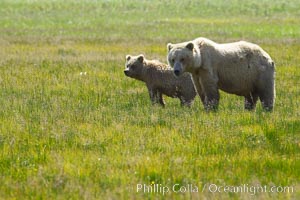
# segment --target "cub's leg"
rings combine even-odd
[[[158,90],[156,94],[160,104],[164,107],[165,105],[164,99],[163,99],[161,91],[160,93]]]
[[[149,87],[148,86],[148,90],[149,94],[152,104],[153,105],[157,103],[157,97],[156,92],[153,88]]]

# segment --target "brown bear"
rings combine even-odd
[[[165,103],[163,99],[162,94],[166,95],[173,98],[179,98],[182,106],[184,105],[189,107],[193,102],[196,95],[196,90],[192,81],[191,74],[186,73],[179,77],[175,76],[171,67],[158,61],[154,60],[148,60],[142,55],[136,56],[126,55],[126,61],[125,68],[124,72],[126,76],[145,82],[152,102],[152,104],[158,103],[165,107]]]
[[[269,55],[262,48],[255,44],[243,41],[231,43],[218,44],[206,38],[201,37],[191,41],[175,44],[167,44],[168,54],[167,58],[170,66],[174,68],[174,73],[178,76],[185,72],[190,72],[197,91],[206,110],[217,109],[219,102],[219,89],[229,93],[245,97],[245,101],[244,105],[245,109],[250,110],[254,109],[259,98],[264,109],[270,111],[273,109],[275,98],[275,66],[273,61]]]

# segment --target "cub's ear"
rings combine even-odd
[[[173,44],[169,43],[167,45],[167,50],[169,51],[173,48]]]
[[[130,55],[126,55],[126,61],[128,61],[132,58],[131,57]]]
[[[142,54],[140,55],[139,55],[137,59],[138,59],[139,62],[143,63],[144,59],[144,55]]]
[[[194,48],[194,44],[191,42],[187,44],[186,47],[188,49],[192,51]]]

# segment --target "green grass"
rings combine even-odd
[[[105,1],[41,1],[1,0],[0,5],[0,151],[0,197],[4,199],[197,199],[296,199],[300,198],[300,47],[300,3],[296,1],[237,1],[233,0],[225,1],[123,1],[119,0]],[[277,96],[274,113],[265,113],[259,104],[255,112],[243,111],[243,98],[221,92],[220,110],[215,113],[206,113],[198,97],[191,109],[181,107],[178,99],[166,98],[166,108],[151,105],[146,88],[142,83],[124,76],[123,69],[126,54],[144,54],[150,59],[166,60],[166,43],[190,40],[200,36],[207,37],[218,42],[245,40],[259,44],[271,55],[277,64],[276,83]],[[211,182],[220,185],[242,185],[293,186],[294,193],[261,193],[254,195],[247,193],[210,193],[207,188]],[[194,184],[199,187],[199,193],[169,193],[165,195],[136,192],[137,184],[149,184],[153,182],[165,186]],[[86,75],[79,74],[87,71]]]

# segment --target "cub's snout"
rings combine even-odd
[[[126,76],[129,76],[129,71],[130,70],[126,69],[125,68],[124,73]]]

